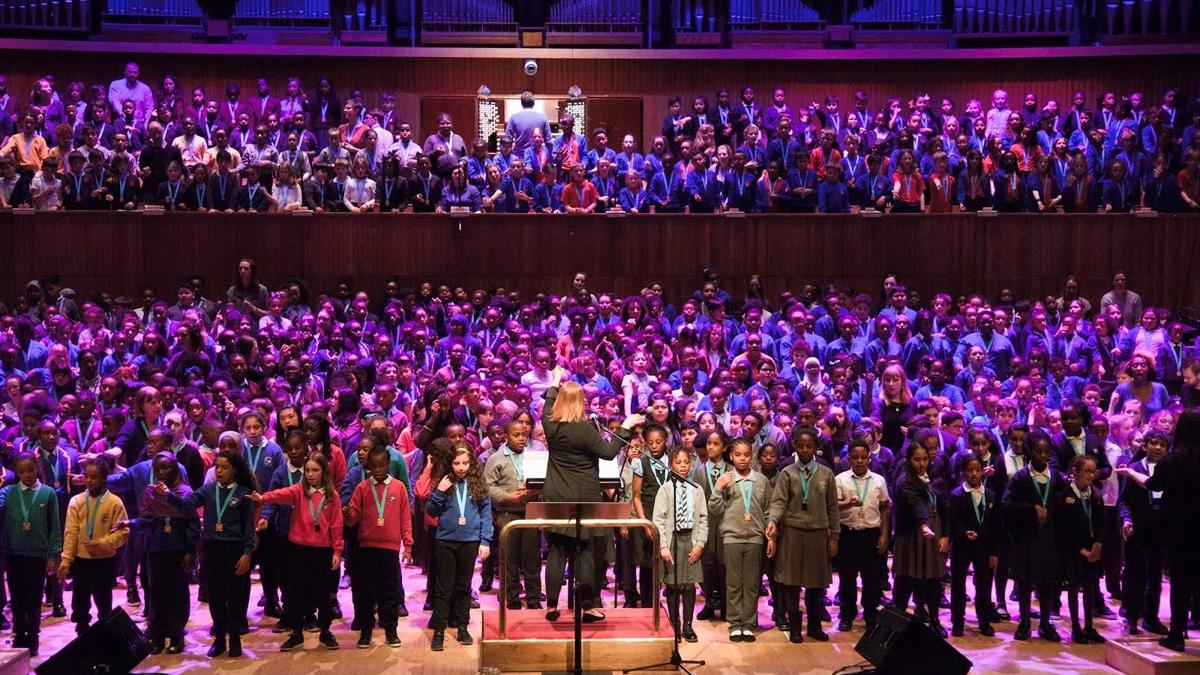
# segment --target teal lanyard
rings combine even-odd
[[[867,495],[870,489],[871,477],[868,475],[865,480],[860,482],[856,474],[853,478],[857,495],[861,508],[865,507]]]
[[[386,502],[385,496],[387,491],[387,482],[380,483],[376,482],[371,485],[371,493],[377,508],[378,516],[378,524],[382,526],[384,518],[384,510]],[[380,491],[376,491],[376,486],[384,488]]]
[[[99,496],[94,499],[95,503],[94,508],[92,505],[93,500],[89,493],[85,498],[85,505],[87,513],[86,524],[86,540],[93,540],[95,523],[105,492],[102,492]]]
[[[1044,490],[1039,485],[1031,471],[1030,473],[1030,478],[1033,483],[1036,492],[1043,508],[1047,507],[1050,493],[1050,481],[1047,480]]]
[[[294,474],[300,472],[294,472],[289,468],[285,471],[289,488],[296,483],[298,479],[293,479]]]
[[[713,464],[710,469],[705,472],[706,479],[710,489],[710,493],[715,491],[715,480],[713,474],[714,469],[718,478],[721,474],[725,472],[725,468],[723,464]],[[805,490],[805,494],[807,495],[807,490]]]
[[[319,531],[319,515],[324,506],[327,497],[323,492],[321,497],[315,508],[313,506],[313,501],[311,493],[307,497],[307,501],[308,507],[313,524]]]
[[[926,486],[930,502],[935,512],[936,512],[938,505],[938,498],[933,486],[931,482],[926,484]]]
[[[244,443],[244,451],[252,472],[257,473],[257,468],[262,452],[262,447],[251,445],[248,443]],[[253,454],[252,450],[257,452]]]
[[[19,494],[19,499],[22,509],[22,523],[30,523],[30,514],[33,503],[36,501],[36,487],[32,490],[25,490],[19,484],[16,488]],[[27,492],[30,496],[28,501],[24,498]]]
[[[810,484],[813,468],[810,466],[799,469],[802,494],[802,508],[807,510],[807,506],[810,489]]]
[[[144,419],[139,421],[140,426],[143,432],[147,439],[148,439],[150,432],[147,424]]]
[[[466,519],[466,509],[468,493],[467,486],[464,481],[459,481],[456,486],[456,501],[460,519]]]
[[[523,453],[516,453],[506,446],[505,452],[512,462],[516,473],[518,484],[525,484],[525,476],[523,468]]]
[[[984,515],[986,508],[986,494],[981,491],[979,502],[974,504],[974,499],[972,496],[972,500],[976,517],[979,524],[982,525],[984,520]]]
[[[738,478],[737,485],[740,492],[745,514],[750,514],[752,510],[752,498],[754,483],[753,477],[748,478]]]
[[[1089,494],[1080,494],[1078,487],[1073,486],[1074,490],[1080,501],[1088,522],[1089,537],[1094,537],[1094,533],[1092,525],[1092,505],[1090,499],[1090,487],[1088,493]]]
[[[216,494],[215,506],[216,520],[218,524],[222,523],[224,514],[236,491],[236,484],[230,486],[229,491],[223,501],[220,494],[221,487],[218,483],[216,487]]]

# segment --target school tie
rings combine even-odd
[[[678,481],[675,488],[676,518],[675,522],[676,528],[679,531],[692,529],[692,517],[691,510],[692,506],[687,485]]]

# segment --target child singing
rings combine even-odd
[[[365,435],[360,442],[360,449],[365,448],[367,477],[356,485],[343,510],[346,525],[356,530],[357,546],[354,550],[354,565],[350,570],[355,602],[355,616],[360,632],[357,648],[370,649],[377,608],[379,624],[384,630],[386,643],[393,649],[402,646],[396,630],[402,598],[398,571],[400,553],[403,546],[405,563],[412,564],[412,516],[407,488],[404,483],[390,475],[391,459],[388,447],[373,435]]]
[[[76,625],[76,634],[81,634],[89,627],[91,604],[95,604],[98,618],[104,618],[112,609],[112,589],[115,583],[115,556],[118,549],[126,543],[128,532],[116,526],[128,517],[121,499],[106,490],[106,481],[113,465],[107,456],[99,456],[87,461],[84,470],[84,492],[71,498],[67,511],[63,550],[56,577],[60,582],[70,575],[74,582],[72,594],[72,620]]]
[[[455,447],[449,471],[441,480],[426,506],[428,515],[439,518],[434,551],[434,564],[437,569],[433,615],[431,621],[434,632],[431,645],[433,651],[443,651],[445,630],[448,624],[457,627],[456,639],[463,646],[474,644],[467,627],[471,600],[470,585],[476,558],[486,560],[489,555],[493,532],[491,503],[476,456],[468,446]]]
[[[788,614],[789,640],[794,643],[803,642],[799,595],[801,586],[805,589],[805,608],[808,613],[807,635],[819,641],[828,641],[828,636],[821,628],[824,594],[832,581],[830,559],[837,554],[840,523],[836,486],[832,470],[815,459],[819,441],[818,431],[810,427],[800,427],[794,430],[792,443],[797,460],[781,471],[774,490],[765,532],[768,540],[768,557],[777,553],[776,578],[783,586],[785,608]]]
[[[670,451],[670,465],[673,472],[683,480],[668,480],[658,489],[653,509],[653,521],[659,532],[660,548],[659,554],[664,566],[663,578],[666,586],[669,616],[673,627],[684,640],[694,643],[699,640],[692,626],[695,603],[695,585],[703,580],[700,562],[708,536],[708,517],[706,503],[702,489],[686,480],[691,471],[691,452],[688,448],[678,447]],[[683,557],[686,551],[686,559],[677,561],[676,556]],[[682,617],[679,609],[682,599]]]
[[[848,458],[850,469],[836,476],[836,485],[839,497],[840,519],[842,530],[836,562],[840,583],[838,594],[840,612],[838,632],[849,632],[856,614],[857,579],[861,574],[863,590],[862,597],[863,617],[869,631],[877,618],[882,595],[882,585],[889,542],[890,526],[890,498],[886,480],[882,475],[870,469],[872,458],[869,444],[865,440],[857,439],[849,444]]]
[[[22,452],[12,464],[18,482],[0,490],[0,519],[3,523],[3,544],[13,626],[13,648],[29,648],[31,658],[38,655],[42,597],[46,577],[54,573],[63,549],[62,530],[60,526],[58,501],[54,489],[39,482],[36,457],[32,453]]]
[[[170,655],[182,653],[184,630],[190,615],[189,572],[194,554],[200,540],[200,522],[193,512],[183,510],[169,503],[167,498],[157,492],[154,485],[146,485],[140,505],[139,518],[131,523],[135,529],[145,531],[144,545],[147,556],[148,582],[146,586],[148,629],[152,655],[166,650]],[[171,452],[163,451],[153,456],[152,467],[155,483],[163,482],[176,497],[185,498],[192,493],[179,468],[176,458]]]
[[[761,563],[764,551],[766,515],[769,509],[773,488],[765,476],[752,469],[753,453],[750,443],[744,439],[737,439],[730,444],[730,453],[733,469],[719,477],[707,506],[712,517],[719,520],[726,571],[726,602],[729,613],[730,635],[731,642],[752,642],[756,641],[758,596],[761,584]]]
[[[1002,499],[1004,515],[1013,540],[1011,569],[1016,583],[1021,616],[1013,639],[1028,640],[1031,634],[1031,598],[1036,587],[1040,608],[1039,636],[1048,641],[1061,643],[1061,637],[1050,621],[1050,609],[1059,589],[1061,574],[1055,537],[1056,502],[1053,497],[1067,486],[1062,476],[1048,464],[1053,441],[1043,431],[1029,433],[1027,445],[1029,464],[1013,474]]]
[[[995,635],[991,623],[993,608],[989,601],[992,582],[992,573],[998,562],[1001,532],[996,508],[996,493],[984,485],[984,463],[979,456],[972,454],[962,465],[964,483],[952,491],[949,499],[947,532],[951,540],[951,611],[952,634],[956,637],[963,637],[966,599],[966,578],[968,567],[973,570],[975,607],[980,634],[990,637]]]
[[[303,463],[303,481],[262,494],[255,492],[250,497],[252,502],[291,506],[287,551],[289,587],[293,595],[290,602],[285,604],[285,622],[291,629],[291,635],[281,646],[281,651],[291,651],[303,646],[303,618],[316,610],[320,630],[319,641],[322,647],[332,650],[340,646],[330,630],[332,618],[332,603],[328,592],[330,575],[340,568],[343,545],[343,515],[328,462],[323,455],[314,454]],[[294,433],[288,439],[290,447],[295,439]]]
[[[1056,536],[1068,590],[1068,606],[1072,624],[1072,641],[1078,644],[1103,643],[1107,640],[1097,632],[1093,625],[1094,611],[1099,593],[1099,580],[1102,569],[1101,558],[1104,528],[1104,512],[1102,498],[1091,488],[1097,473],[1096,459],[1082,454],[1073,459],[1070,466],[1071,484],[1056,494]],[[1079,591],[1083,592],[1083,606],[1084,622],[1081,627],[1079,620]]]
[[[897,601],[902,608],[906,604],[909,593],[915,594],[918,608],[927,611],[931,629],[944,639],[947,635],[939,620],[939,600],[942,591],[940,581],[945,571],[945,556],[949,549],[949,539],[944,533],[942,524],[945,518],[946,506],[939,482],[929,471],[930,461],[929,445],[936,445],[935,430],[924,429],[917,433],[916,442],[909,447],[907,461],[896,487],[896,523],[894,573],[896,577],[896,589]]]
[[[215,481],[184,497],[177,496],[160,480],[154,489],[174,506],[191,512],[203,506],[202,549],[202,574],[207,580],[207,592],[213,623],[213,642],[206,655],[213,659],[226,653],[235,658],[242,656],[240,637],[249,604],[251,555],[255,545],[256,506],[248,497],[258,489],[254,474],[239,450],[224,447],[216,457],[214,464]]]
[[[484,476],[494,508],[494,528],[499,529],[509,522],[524,518],[527,504],[538,497],[538,491],[527,488],[524,464],[528,428],[522,421],[510,420],[504,424],[505,441],[489,458],[484,469]],[[507,560],[507,586],[502,590],[508,609],[521,609],[522,574],[524,578],[525,606],[531,609],[540,609],[541,578],[540,533],[535,529],[518,529],[508,539],[513,549]]]

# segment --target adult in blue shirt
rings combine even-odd
[[[531,145],[531,138],[536,130],[541,130],[543,139],[551,139],[551,132],[548,120],[544,114],[534,108],[536,102],[533,94],[528,91],[524,91],[520,98],[522,109],[511,117],[506,124],[505,131],[514,141],[513,153],[519,156],[523,154],[525,149]]]

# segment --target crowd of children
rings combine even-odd
[[[905,213],[993,210],[1004,212],[1129,212],[1143,207],[1162,212],[1200,211],[1200,105],[1187,103],[1178,88],[1167,89],[1157,104],[1141,92],[1074,92],[1061,101],[1026,93],[1019,107],[999,88],[988,99],[960,102],[926,93],[874,103],[860,90],[847,110],[834,94],[805,106],[792,104],[780,86],[762,103],[751,86],[687,99],[671,96],[660,134],[643,143],[630,133],[617,142],[603,126],[590,131],[565,111],[553,127],[547,122],[466,143],[447,112],[436,116],[437,130],[418,142],[412,122],[400,118],[393,93],[382,93],[376,107],[369,107],[361,90],[351,90],[343,101],[327,77],[308,91],[298,77],[288,77],[284,94],[275,94],[267,78],[258,78],[254,96],[243,96],[239,84],[230,83],[221,97],[196,86],[190,93],[171,75],[164,75],[156,92],[139,80],[138,65],[130,63],[123,78],[106,87],[74,81],[60,95],[50,74],[38,80],[25,103],[8,92],[8,78],[0,73],[0,208],[135,210],[151,204],[170,210],[224,212],[447,212],[461,210],[512,213],[707,213],[722,212],[847,213],[860,208]]]
[[[534,297],[391,282],[378,299],[345,284],[314,298],[299,280],[269,291],[246,259],[244,275],[221,302],[208,301],[198,280],[184,281],[170,307],[149,289],[136,310],[98,295],[79,303],[55,278],[36,283],[1,320],[2,446],[7,485],[0,492],[0,518],[14,645],[37,652],[44,598],[52,616],[65,617],[64,584],[70,582],[71,620],[81,632],[111,609],[117,577],[123,578],[128,606],[142,605],[152,652],[178,654],[190,622],[192,583],[212,614],[211,657],[241,655],[255,568],[265,616],[277,617],[284,652],[301,648],[309,630],[327,650],[338,648],[339,590],[349,585],[358,648],[370,648],[378,626],[388,647],[399,647],[398,620],[409,615],[400,565],[419,563],[429,578],[425,605],[435,651],[444,649],[447,628],[466,646],[477,569],[484,593],[492,588],[503,546],[509,546],[502,600],[509,609],[543,609],[543,536],[528,529],[500,542],[499,531],[542,495],[531,484],[547,450],[539,412],[546,392],[566,380],[577,382],[601,425],[645,414],[621,453],[622,488],[607,495],[657,525],[659,550],[639,527],[592,537],[597,590],[611,589],[627,608],[657,602],[652,565],[661,565],[671,619],[687,642],[697,640],[694,621],[725,620],[731,642],[755,641],[764,594],[774,623],[792,641],[825,640],[834,604],[839,633],[875,623],[882,606],[909,607],[942,636],[965,635],[969,575],[978,633],[992,637],[1014,618],[1013,638],[1063,640],[1056,626],[1065,589],[1073,642],[1104,642],[1095,620],[1116,618],[1110,602],[1119,603],[1129,633],[1164,633],[1164,645],[1180,648],[1183,628],[1158,619],[1164,576],[1181,589],[1195,570],[1168,569],[1163,492],[1153,486],[1156,466],[1171,453],[1175,423],[1198,399],[1200,368],[1185,325],[1142,303],[1122,272],[1094,306],[1068,278],[1062,297],[1035,298],[929,295],[929,305],[889,276],[878,299],[835,287],[733,297],[709,271],[699,289],[676,307],[652,288],[624,299],[588,289],[586,275],[576,275],[567,294]],[[556,576],[547,618],[558,621]]]

